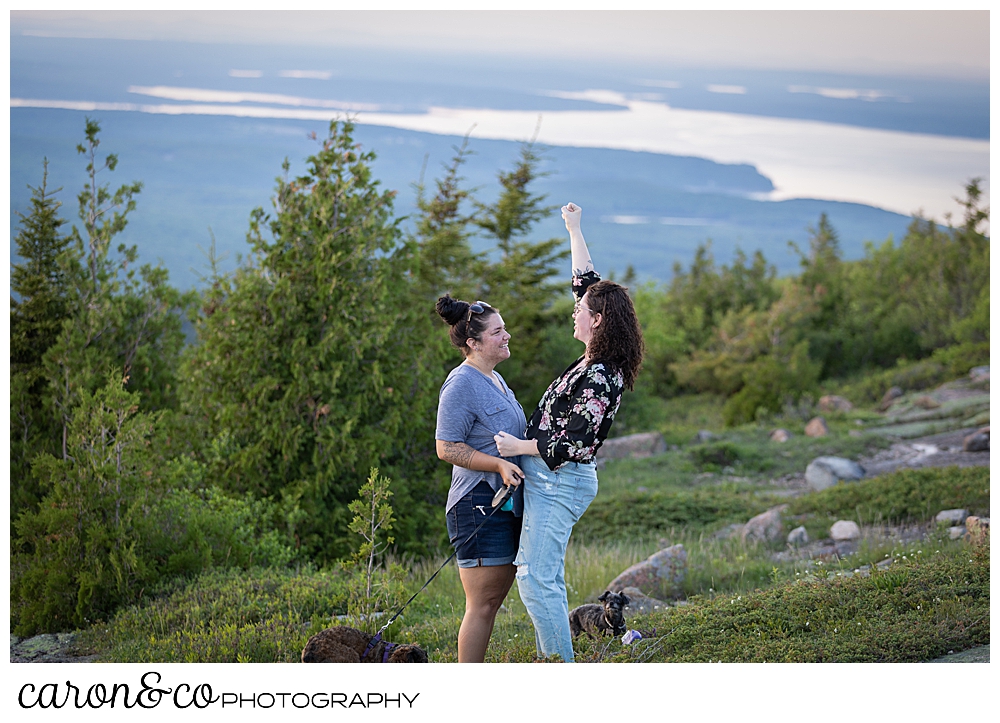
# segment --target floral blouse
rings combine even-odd
[[[528,423],[526,437],[536,439],[540,456],[553,471],[567,462],[589,463],[594,461],[597,451],[606,438],[619,407],[624,386],[624,378],[620,371],[600,361],[594,361],[586,365],[580,365],[581,357],[566,369],[546,390]],[[573,290],[578,299],[582,297],[588,287],[600,279],[596,272],[573,276]]]

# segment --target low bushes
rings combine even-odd
[[[790,503],[789,515],[813,513],[818,515],[859,520],[866,523],[892,521],[926,521],[943,509],[965,508],[973,514],[988,515],[990,507],[989,482],[989,469],[985,467],[948,467],[900,470],[880,477],[845,484],[839,484],[816,493],[797,498]]]
[[[921,662],[956,651],[989,643],[990,559],[988,546],[972,549],[960,545],[949,551],[925,550],[882,571],[875,568],[870,577],[801,580],[744,595],[695,599],[690,606],[652,614],[636,622],[636,627],[656,634],[629,648],[616,644],[600,647],[587,643],[589,655],[613,662]],[[577,660],[586,660],[586,651]]]
[[[749,491],[721,486],[717,487],[643,492],[626,490],[609,497],[598,496],[574,528],[573,537],[581,540],[623,539],[655,536],[669,529],[685,527],[693,531],[721,526],[727,523],[743,522],[768,508],[770,501]]]

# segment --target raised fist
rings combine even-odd
[[[582,210],[580,207],[571,202],[561,208],[561,213],[566,225],[566,228],[571,231],[580,228],[580,222]]]

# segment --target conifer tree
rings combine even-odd
[[[61,427],[61,454],[66,457],[68,426],[82,392],[99,389],[109,369],[118,366],[129,379],[129,390],[141,392],[143,409],[162,409],[176,405],[176,367],[183,340],[180,318],[176,312],[186,301],[169,283],[166,269],[145,264],[138,268],[137,247],[118,244],[116,256],[112,254],[112,242],[127,226],[127,217],[136,207],[135,196],[142,190],[141,182],[126,183],[112,193],[108,185],[99,183],[99,174],[115,171],[119,158],[109,153],[101,163],[98,154],[100,125],[88,117],[85,127],[85,142],[76,148],[87,159],[87,181],[78,198],[82,231],[74,224],[62,268],[67,282],[69,315],[43,360],[50,387],[49,404]]]
[[[437,513],[431,471],[438,466],[433,454],[433,429],[440,358],[426,346],[431,319],[415,295],[408,265],[413,256],[400,245],[400,232],[392,214],[393,191],[382,191],[370,172],[374,153],[362,151],[353,141],[351,123],[335,121],[302,175],[288,179],[289,162],[285,160],[285,176],[278,178],[273,215],[259,208],[252,213],[248,239],[253,251],[247,263],[208,289],[197,324],[199,340],[184,364],[185,408],[203,419],[219,461],[213,472],[229,489],[275,499],[281,505],[288,534],[308,553],[324,561],[340,558],[353,548],[348,529],[351,517],[348,506],[372,466],[380,466],[396,479],[396,499],[407,514],[400,516],[396,538],[401,547],[425,551],[424,539],[432,513]]]
[[[496,246],[500,258],[484,265],[481,273],[480,290],[478,296],[498,308],[511,335],[511,358],[505,362],[502,371],[525,408],[531,410],[548,384],[571,359],[552,360],[547,352],[547,340],[550,335],[571,332],[571,325],[566,318],[555,318],[552,305],[568,288],[568,274],[564,277],[565,285],[553,282],[552,277],[558,272],[557,263],[569,257],[569,248],[558,250],[566,242],[560,238],[534,242],[525,240],[534,226],[553,212],[556,206],[544,206],[546,195],[534,193],[532,184],[544,175],[537,170],[542,158],[532,143],[525,143],[512,171],[498,174],[502,193],[493,205],[477,203],[478,213],[475,223]]]
[[[31,210],[28,215],[19,213],[21,229],[15,239],[19,261],[13,265],[11,276],[10,376],[11,384],[10,514],[12,522],[22,510],[33,508],[39,499],[39,492],[30,475],[31,461],[39,452],[57,452],[58,426],[45,409],[46,379],[42,362],[43,355],[53,344],[69,312],[66,276],[59,262],[69,242],[60,230],[65,222],[57,213],[61,204],[53,197],[57,191],[48,190],[48,159],[43,161],[43,178],[40,186],[32,189]]]

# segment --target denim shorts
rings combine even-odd
[[[521,518],[509,512],[491,508],[495,492],[484,479],[471,491],[457,502],[446,515],[449,538],[457,553],[458,566],[464,568],[512,564],[517,554],[521,528]],[[473,532],[482,524],[478,532]]]

